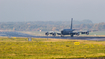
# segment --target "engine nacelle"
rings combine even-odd
[[[47,32],[44,34],[48,36],[50,34]]]
[[[86,34],[86,32],[81,32],[81,34]]]
[[[81,34],[85,34],[89,35],[89,31],[85,32],[81,32]]]
[[[75,34],[78,36],[81,34],[79,32]]]
[[[57,33],[57,35],[61,35],[61,33]]]
[[[53,36],[56,36],[56,33],[52,33]]]
[[[89,35],[89,32],[86,32],[87,35]]]

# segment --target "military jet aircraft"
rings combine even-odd
[[[72,29],[72,26],[73,18],[71,18],[71,28],[69,29],[63,29],[60,33],[56,32],[47,32],[44,34],[48,36],[49,34],[55,36],[57,35],[61,35],[62,38],[64,35],[71,35],[72,38],[74,35],[78,35],[79,36],[81,32],[81,34],[85,34],[89,35],[89,31],[85,31],[73,32],[78,29]]]

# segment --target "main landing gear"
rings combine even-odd
[[[73,37],[73,35],[70,36]]]

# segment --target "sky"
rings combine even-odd
[[[93,23],[96,23],[105,22],[105,0],[0,0],[0,22],[21,22],[26,21],[24,22],[29,21],[69,21],[72,17],[74,20],[81,21],[85,19],[88,19],[93,21]]]

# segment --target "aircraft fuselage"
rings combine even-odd
[[[64,35],[71,35],[71,33],[75,30],[69,29],[65,29],[61,31],[61,34]]]

